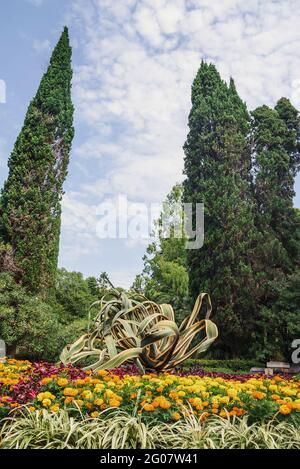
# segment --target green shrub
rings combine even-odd
[[[92,294],[91,285],[91,279],[85,280],[82,274],[77,272],[69,272],[65,269],[59,269],[57,273],[55,292],[55,300],[57,304],[61,306],[64,319],[67,323],[78,318],[87,318],[91,304],[99,299],[99,297]]]
[[[242,371],[245,372],[249,372],[252,367],[261,367],[265,366],[261,363],[259,363],[255,360],[234,359],[228,360],[203,359],[202,359],[190,359],[185,362],[180,366],[184,369],[187,369],[196,366],[204,369],[208,371],[219,372],[223,372],[228,373],[233,372],[237,373]]]
[[[50,306],[37,297],[28,295],[26,291],[21,285],[17,284],[10,274],[6,273],[0,273],[0,337],[6,342],[8,354],[14,356],[18,351],[25,350],[27,356],[31,356],[33,352],[35,357],[42,359],[48,358],[51,359],[54,355],[54,350],[56,347],[56,338],[59,327],[59,321],[57,317]]]
[[[29,295],[25,289],[13,279],[11,275],[7,273],[0,273],[0,338],[6,342],[8,355],[34,360],[56,361],[65,345],[69,343],[73,343],[76,338],[86,332],[88,325],[87,319],[78,319],[66,321],[65,317],[61,315],[61,307],[55,303],[48,303],[36,296]]]

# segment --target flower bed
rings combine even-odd
[[[55,413],[62,409],[75,414],[79,409],[92,417],[97,417],[101,411],[112,408],[120,408],[130,413],[135,412],[145,419],[163,422],[179,421],[186,413],[191,411],[203,421],[212,415],[228,417],[248,415],[253,420],[270,420],[275,416],[279,419],[287,419],[300,422],[300,379],[287,379],[279,376],[269,379],[263,376],[254,377],[250,375],[238,376],[211,374],[206,375],[203,371],[188,373],[172,373],[138,375],[134,367],[122,368],[117,370],[92,372],[70,367],[57,366],[43,363],[31,363],[27,361],[8,360],[4,363],[0,363],[0,416],[6,416],[10,410],[27,404],[31,411],[45,409]]]

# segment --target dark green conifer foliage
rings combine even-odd
[[[299,221],[293,206],[295,176],[299,168],[299,161],[300,123],[298,113],[286,98],[282,98],[273,110],[266,106],[259,107],[252,113],[253,119],[255,163],[255,197],[258,208],[257,212],[258,218],[257,222],[261,230],[266,231],[277,240],[277,258],[274,267],[277,271],[281,271],[285,274],[293,272],[295,265],[299,266],[300,254]]]
[[[290,359],[291,351],[290,347],[298,329],[296,318],[300,270],[300,217],[293,205],[295,177],[299,169],[300,157],[299,151],[300,133],[300,123],[298,111],[293,107],[288,99],[281,97],[274,109],[264,106],[257,108],[252,114],[253,140],[255,184],[254,189],[254,199],[257,205],[256,214],[256,224],[263,237],[263,241],[260,247],[265,291],[258,306],[258,315],[255,319],[255,331],[253,335],[253,344],[260,359]]]
[[[36,95],[29,106],[23,127],[18,137],[9,160],[9,175],[2,192],[0,218],[0,232],[5,243],[9,243],[12,247],[16,262],[22,272],[20,280],[31,292],[42,293],[54,285],[56,271],[59,245],[61,211],[61,199],[63,192],[63,183],[66,177],[72,140],[74,135],[73,122],[73,107],[71,99],[71,81],[72,77],[71,58],[71,48],[69,42],[68,28],[65,28],[58,43],[53,52],[48,69],[42,79]]]
[[[215,313],[214,317],[219,326],[221,334],[218,343],[218,349],[237,355],[242,351],[249,338],[251,327],[251,315],[256,304],[256,283],[253,268],[253,254],[257,240],[253,217],[249,172],[251,164],[251,156],[248,138],[250,131],[250,119],[245,105],[238,96],[232,79],[229,86],[222,80],[214,65],[202,63],[192,87],[192,107],[189,117],[189,132],[185,146],[185,173],[187,177],[184,186],[184,202],[205,203],[205,229],[204,246],[200,249],[188,251],[188,263],[191,293],[194,298],[200,291],[206,291],[211,294]]]

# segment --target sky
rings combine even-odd
[[[85,276],[96,275],[106,270],[116,286],[129,287],[136,274],[141,272],[147,241],[134,239],[100,239],[98,228],[101,203],[115,203],[119,196],[126,196],[133,209],[139,210],[139,204],[160,203],[176,182],[182,181],[183,157],[183,145],[186,137],[191,85],[202,59],[214,62],[224,79],[234,78],[238,91],[250,110],[262,104],[273,106],[282,95],[288,97],[294,106],[300,109],[300,17],[299,0],[154,0],[0,0],[0,84],[6,84],[6,103],[0,103],[0,183],[1,187],[7,175],[7,160],[20,130],[28,104],[35,93],[42,75],[46,70],[52,50],[58,40],[64,25],[69,27],[73,53],[73,99],[75,107],[75,136],[63,200],[62,228],[59,264],[69,270],[81,271]],[[300,207],[300,177],[296,182],[295,206]]]

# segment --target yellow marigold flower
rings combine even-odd
[[[220,403],[224,404],[228,404],[230,400],[229,396],[222,396],[220,399]]]
[[[95,399],[94,401],[94,405],[99,406],[100,406],[104,403],[103,399]]]
[[[288,396],[295,396],[297,395],[297,391],[289,388],[290,387],[281,387],[281,391],[282,393],[287,395]]]
[[[105,393],[105,396],[109,398],[114,396],[114,392],[112,390],[108,389],[107,389]]]
[[[290,414],[292,409],[287,405],[281,405],[279,409],[279,412],[284,415],[286,415]]]
[[[93,418],[97,418],[99,416],[99,412],[97,411],[95,411],[91,413],[91,417]]]
[[[36,410],[35,407],[31,406],[29,406],[28,409],[30,412],[34,412]]]
[[[178,394],[179,397],[183,397],[187,394],[183,391],[179,391]]]
[[[59,404],[56,404],[52,406],[51,405],[50,409],[52,412],[57,413],[59,410]]]
[[[46,398],[42,400],[42,404],[44,407],[48,407],[51,406],[51,400]]]
[[[269,390],[273,392],[276,392],[278,390],[278,386],[273,384],[272,383],[269,387]]]
[[[55,396],[49,392],[42,392],[37,395],[37,398],[40,402],[44,400],[44,399],[48,399],[51,400],[55,399]]]
[[[180,420],[181,417],[179,413],[178,412],[174,412],[173,414],[172,412],[172,418],[177,421]]]
[[[108,375],[109,373],[105,370],[100,370],[97,372],[98,376],[99,376],[103,377]]]
[[[84,402],[83,400],[79,399],[75,399],[74,402],[75,403],[80,407],[83,406]]]
[[[62,387],[64,387],[68,385],[68,380],[65,378],[60,378],[57,380],[57,384]]]
[[[101,382],[100,384],[96,384],[95,388],[94,389],[95,392],[98,393],[102,391],[102,390],[106,388],[105,387]]]
[[[69,396],[74,397],[78,395],[78,390],[73,388],[65,388],[63,392],[63,393],[65,396]]]
[[[89,400],[93,398],[93,395],[91,391],[89,390],[84,390],[81,394],[81,396],[85,399]]]
[[[274,395],[271,395],[272,400],[277,401],[280,399],[280,396],[276,394],[272,394]]]
[[[237,397],[238,391],[236,389],[232,388],[231,388],[227,390],[227,395],[231,398],[235,399]]]
[[[292,408],[295,410],[300,410],[300,403],[294,402],[292,404]]]
[[[221,410],[219,414],[220,416],[221,417],[226,418],[228,415],[226,411],[225,410]]]
[[[115,399],[110,399],[109,401],[109,405],[112,407],[119,407],[120,405],[120,401],[114,398]]]

